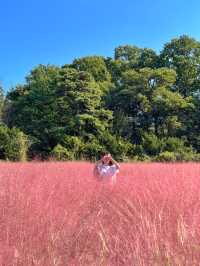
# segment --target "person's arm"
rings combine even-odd
[[[115,166],[116,164],[117,169],[120,169],[120,167],[119,163],[112,158],[112,155],[111,157],[111,161]]]

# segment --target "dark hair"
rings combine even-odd
[[[102,151],[100,155],[101,155],[101,157],[105,156],[105,155],[109,154],[109,152],[105,150],[103,151]]]
[[[105,156],[106,155],[110,154],[111,153],[105,150],[101,152],[101,157]],[[114,164],[113,163],[111,160],[109,163],[110,166]],[[103,164],[105,163],[103,162],[102,162]]]

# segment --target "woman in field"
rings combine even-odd
[[[110,184],[115,184],[116,182],[116,177],[119,172],[120,166],[112,157],[110,153],[106,152],[103,152],[101,156],[101,159],[95,164],[94,171],[94,176],[100,181],[107,181],[112,183]]]

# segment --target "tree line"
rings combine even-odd
[[[120,46],[115,49],[114,57],[91,56],[75,59],[71,64],[67,64],[60,67],[52,65],[40,65],[33,69],[26,78],[26,82],[11,89],[4,95],[2,87],[0,91],[0,114],[1,118],[0,135],[0,160],[21,160],[37,158],[46,159],[53,158],[59,160],[80,160],[84,159],[96,160],[102,150],[109,150],[116,159],[123,161],[129,160],[180,161],[200,160],[200,125],[199,121],[200,109],[200,42],[186,35],[173,39],[164,45],[163,49],[159,54],[148,48],[141,48],[131,45]]]

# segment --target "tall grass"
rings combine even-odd
[[[12,265],[27,266],[31,265],[46,266],[77,266],[81,265],[96,266],[134,265],[139,266],[182,265],[200,265],[200,165],[195,163],[179,164],[139,163],[135,164],[123,164],[115,187],[109,184],[98,182],[92,176],[92,164],[79,162],[61,163],[51,162],[49,163],[1,163],[0,170],[0,265],[8,266]]]

